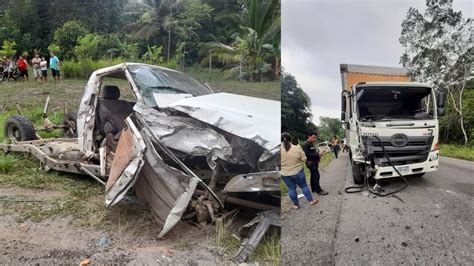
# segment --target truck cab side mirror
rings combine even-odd
[[[437,112],[438,116],[443,116],[445,113],[445,102],[446,98],[445,97],[445,93],[443,92],[438,92],[437,95]]]
[[[341,121],[344,123],[346,120],[346,94],[344,91],[341,96]]]

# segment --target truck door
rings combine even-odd
[[[140,133],[129,116],[125,121],[127,123],[121,133],[112,164],[109,177],[106,186],[106,207],[112,206],[123,198],[126,193],[135,183],[139,173],[144,164],[144,158],[145,144]]]

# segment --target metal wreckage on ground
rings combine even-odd
[[[279,162],[280,102],[224,93],[216,93],[183,73],[151,65],[131,63],[126,63],[94,71],[86,86],[77,115],[71,112],[66,114],[63,125],[54,125],[47,118],[45,105],[45,127],[35,129],[32,123],[20,115],[10,117],[5,125],[6,144],[0,144],[0,150],[30,153],[38,159],[45,170],[53,169],[59,171],[89,175],[106,187],[106,206],[114,205],[133,189],[137,197],[148,204],[158,225],[161,229],[159,237],[163,236],[183,217],[194,219],[201,223],[210,221],[226,209],[240,207],[279,212],[280,204],[279,180],[276,168]],[[127,79],[136,101],[132,102],[120,99],[120,89],[116,86],[105,84],[104,78]],[[50,130],[62,127],[69,138],[40,139],[35,130]]]

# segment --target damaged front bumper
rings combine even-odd
[[[180,221],[185,212],[195,212],[200,218],[201,222],[211,218],[226,205],[235,205],[264,210],[279,210],[280,196],[279,180],[276,171],[258,172],[238,175],[226,181],[226,186],[218,195],[201,180],[196,173],[183,162],[189,159],[189,154],[180,153],[175,144],[172,151],[165,143],[170,137],[157,137],[156,130],[140,113],[126,119],[127,126],[120,136],[107,186],[106,205],[110,206],[118,202],[130,188],[134,187],[137,197],[149,205],[156,222],[160,228],[159,238],[163,236]],[[220,167],[211,168],[218,161],[215,155],[221,152],[217,149],[204,146],[198,149],[199,155],[206,157],[208,165],[216,174]],[[197,193],[197,185],[204,187],[204,193]],[[258,202],[261,194],[265,194],[265,202]],[[124,169],[119,177],[114,173]],[[263,156],[266,161],[270,158],[267,153]],[[224,158],[231,160],[233,153]],[[183,132],[194,126],[192,125],[186,129],[180,128]],[[224,146],[232,151],[232,146]],[[202,216],[203,208],[207,213]],[[175,153],[181,154],[180,159]],[[210,146],[216,143],[208,142]],[[153,115],[155,122],[157,116]],[[130,162],[126,166],[124,162]],[[221,162],[222,157],[218,156]]]

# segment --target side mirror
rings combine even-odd
[[[345,122],[346,118],[346,116],[345,111],[342,111],[341,114],[341,121],[344,122]]]

